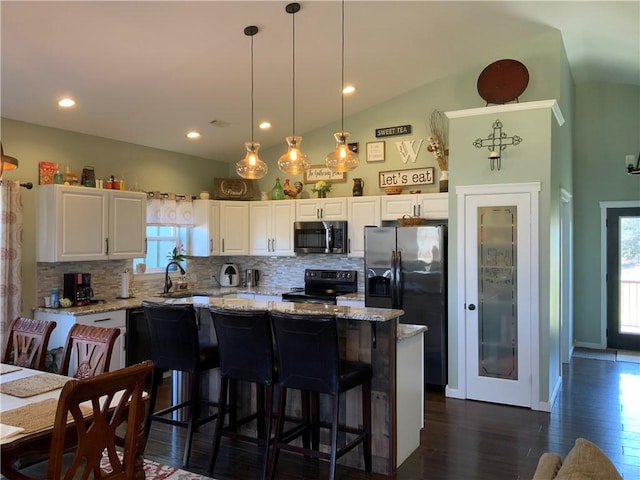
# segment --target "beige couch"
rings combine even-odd
[[[593,443],[583,438],[578,438],[563,462],[560,456],[554,453],[545,453],[540,457],[533,480],[622,480],[622,477],[607,456]]]

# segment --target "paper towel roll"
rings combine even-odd
[[[126,272],[120,274],[120,298],[129,298],[129,274],[130,273]]]

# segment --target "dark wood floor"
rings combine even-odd
[[[539,457],[544,451],[553,451],[565,456],[577,437],[584,437],[598,444],[612,460],[625,479],[640,479],[640,364],[595,360],[574,357],[570,365],[565,365],[562,391],[550,414],[521,408],[445,398],[441,393],[427,392],[425,410],[425,427],[421,434],[421,445],[399,468],[394,478],[401,480],[434,479],[492,479],[531,479]],[[258,457],[254,446],[224,440],[214,474],[216,479],[252,479],[256,477]],[[184,437],[182,428],[177,430],[155,423],[152,428],[145,455],[154,460],[180,467]],[[277,478],[287,480],[327,478],[328,470],[325,462],[314,463],[297,456],[282,453]],[[190,471],[206,475],[211,447],[211,429],[205,429],[195,435]],[[373,480],[392,478],[379,475],[369,474],[338,466],[336,479]]]

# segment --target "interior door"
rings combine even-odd
[[[497,194],[469,195],[465,201],[465,283],[466,293],[465,304],[467,359],[466,364],[467,398],[498,403],[531,407],[531,260],[530,195],[526,193]]]
[[[607,267],[607,348],[630,350],[640,350],[640,208],[636,207],[607,209],[606,233],[607,237],[606,255]]]

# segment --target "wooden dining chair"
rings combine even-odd
[[[49,339],[53,330],[57,325],[55,321],[37,320],[23,317],[19,317],[12,322],[9,332],[3,358],[3,363],[40,370],[44,370],[46,361],[46,356]]]
[[[68,334],[64,351],[60,374],[77,378],[88,378],[103,373],[108,372],[114,344],[121,331],[117,328],[109,328],[74,324]]]
[[[9,467],[11,471],[3,470],[8,478],[22,479],[43,478],[50,480],[69,480],[77,478],[98,478],[102,480],[144,480],[143,455],[145,440],[143,426],[147,396],[144,392],[145,380],[152,372],[153,364],[148,360],[140,364],[87,378],[69,381],[64,385],[57,406],[48,460],[22,469]],[[69,448],[70,429],[78,440]],[[69,418],[73,418],[73,425],[69,425]]]

